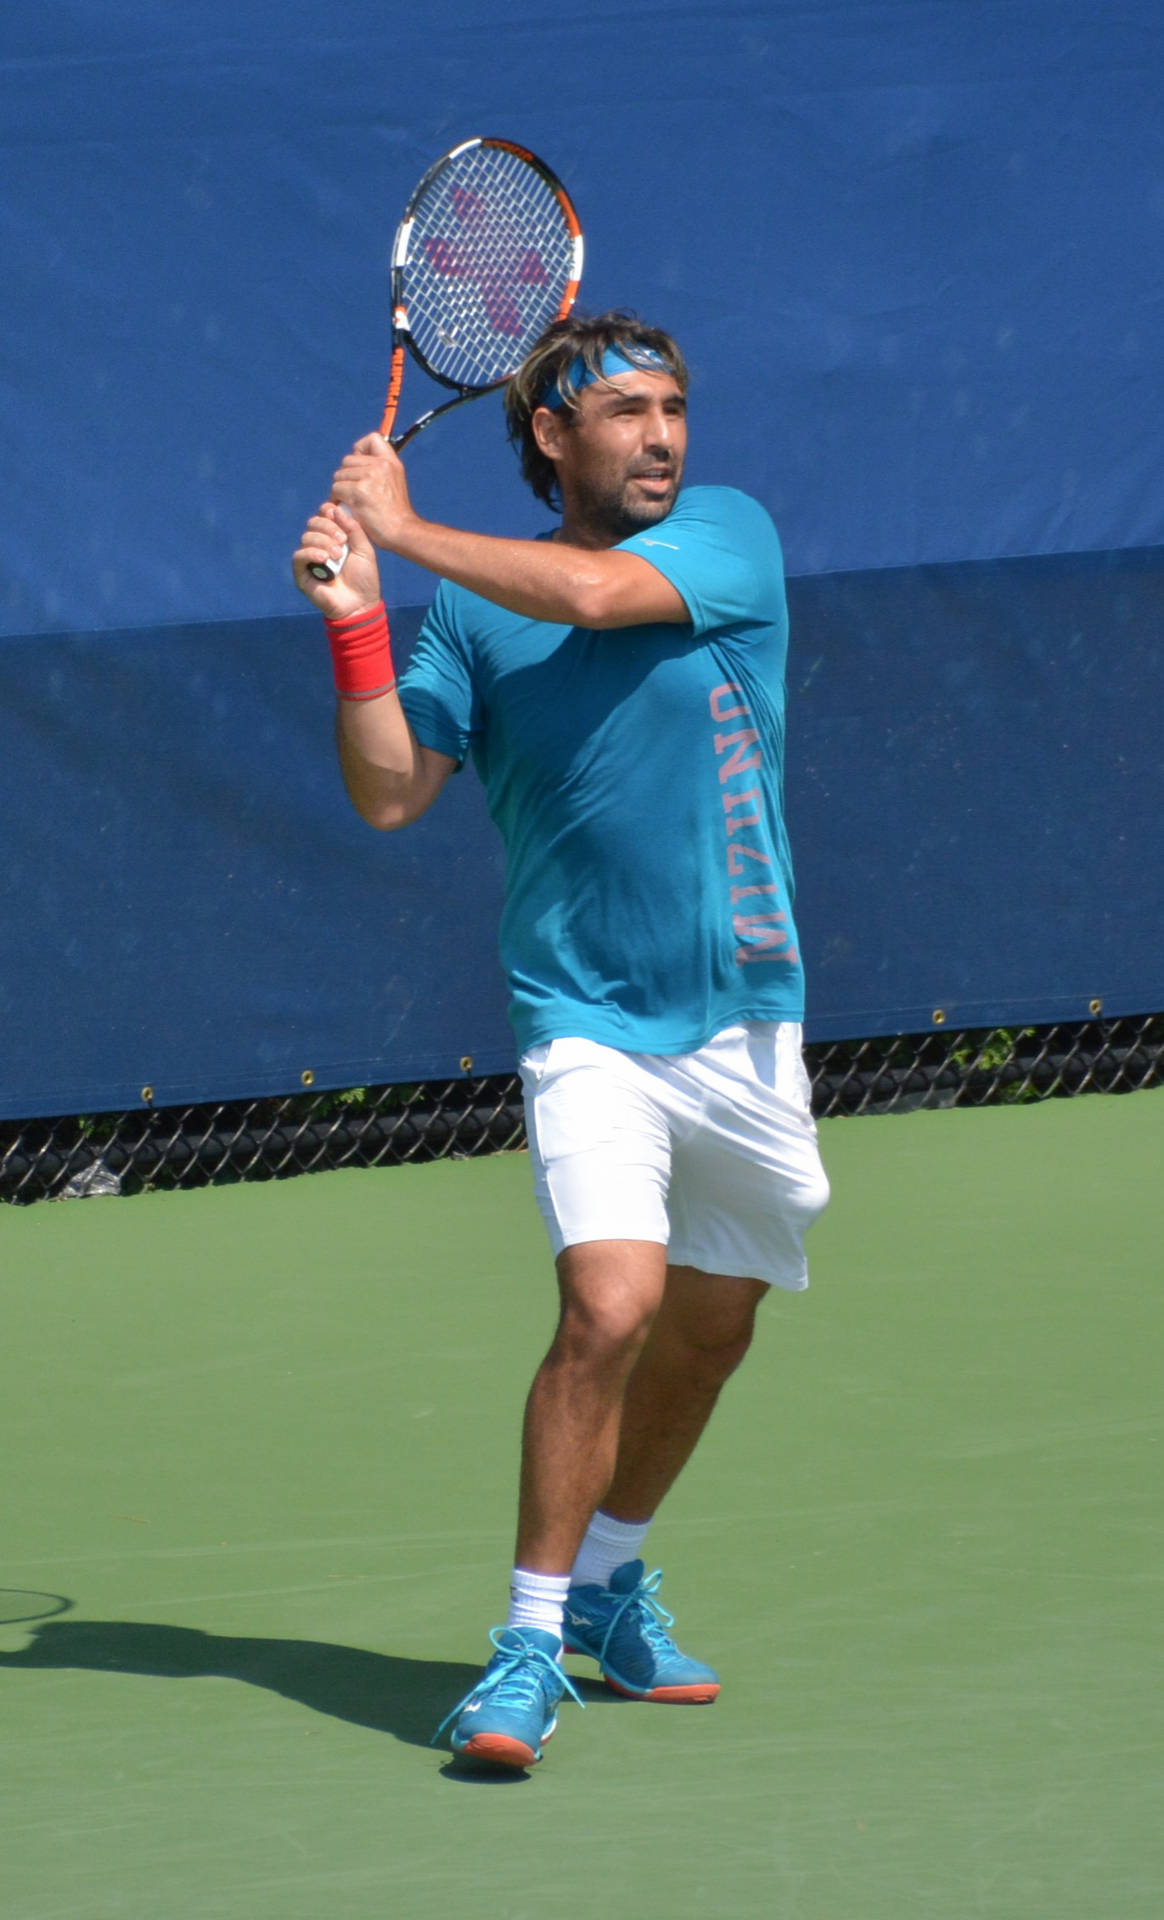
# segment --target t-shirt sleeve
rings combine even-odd
[[[776,529],[765,509],[749,496],[729,488],[703,487],[681,494],[671,514],[656,526],[640,531],[620,543],[621,548],[647,559],[677,589],[686,604],[697,638],[723,626],[769,628],[786,618],[782,553]]]
[[[407,719],[421,744],[463,763],[478,721],[477,704],[467,647],[461,630],[452,594],[442,582],[426,616],[408,664],[398,683],[398,693]]]

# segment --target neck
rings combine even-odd
[[[606,550],[638,532],[646,532],[666,515],[642,520],[624,513],[614,504],[605,512],[601,505],[589,497],[580,498],[564,491],[561,524],[554,537],[563,543],[589,550]]]
[[[603,550],[611,548],[627,535],[595,523],[586,516],[570,509],[568,503],[564,508],[561,523],[553,536],[555,540],[577,547],[590,550]]]

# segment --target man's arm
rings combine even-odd
[[[370,698],[337,700],[337,745],[341,771],[351,803],[365,821],[382,830],[391,830],[413,821],[430,806],[457,764],[451,757],[422,746],[412,731],[394,686]],[[292,563],[296,585],[327,620],[343,620],[376,606],[381,596],[375,552],[361,527],[328,502],[309,521]],[[326,582],[316,579],[309,568],[333,555],[338,543],[351,546],[342,574]]]
[[[356,812],[370,825],[386,832],[411,823],[430,807],[458,762],[417,742],[394,690],[370,700],[338,702],[336,727],[339,764],[347,793]]]
[[[524,617],[596,629],[613,629],[651,623],[688,624],[690,616],[680,593],[646,559],[617,549],[592,550],[556,542],[507,539],[467,532],[423,520],[412,510],[402,463],[380,434],[367,435],[344,460],[333,481],[333,498],[350,508],[374,543]]]

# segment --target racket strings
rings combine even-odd
[[[483,146],[455,157],[422,194],[414,211],[404,274],[404,298],[413,340],[432,371],[457,386],[489,386],[511,375],[546,325],[557,316],[574,273],[575,238],[560,200],[536,168],[508,150]]]

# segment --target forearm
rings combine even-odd
[[[387,618],[382,602],[374,551],[359,525],[330,501],[309,519],[292,565],[296,584],[323,616],[331,649],[338,703],[336,737],[341,774],[353,807],[370,825],[386,831],[406,824],[426,811],[457,764],[454,759],[422,745],[413,733],[397,694]],[[321,579],[312,569],[339,561],[346,545],[351,547],[338,574]]]
[[[416,744],[394,689],[376,698],[358,701],[338,699],[336,717],[336,743],[341,773],[352,806],[370,825],[385,828],[404,824],[409,817],[408,804],[415,780],[417,761]]]
[[[526,618],[573,625],[601,626],[609,616],[612,579],[627,555],[566,545],[561,542],[501,538],[455,529],[412,516],[393,531],[392,550],[403,557]]]
[[[398,696],[386,614],[381,602],[338,620],[326,619],[338,697],[337,744],[342,775],[354,808],[370,825],[388,831],[414,820],[432,802],[455,762],[421,745],[412,730]]]

